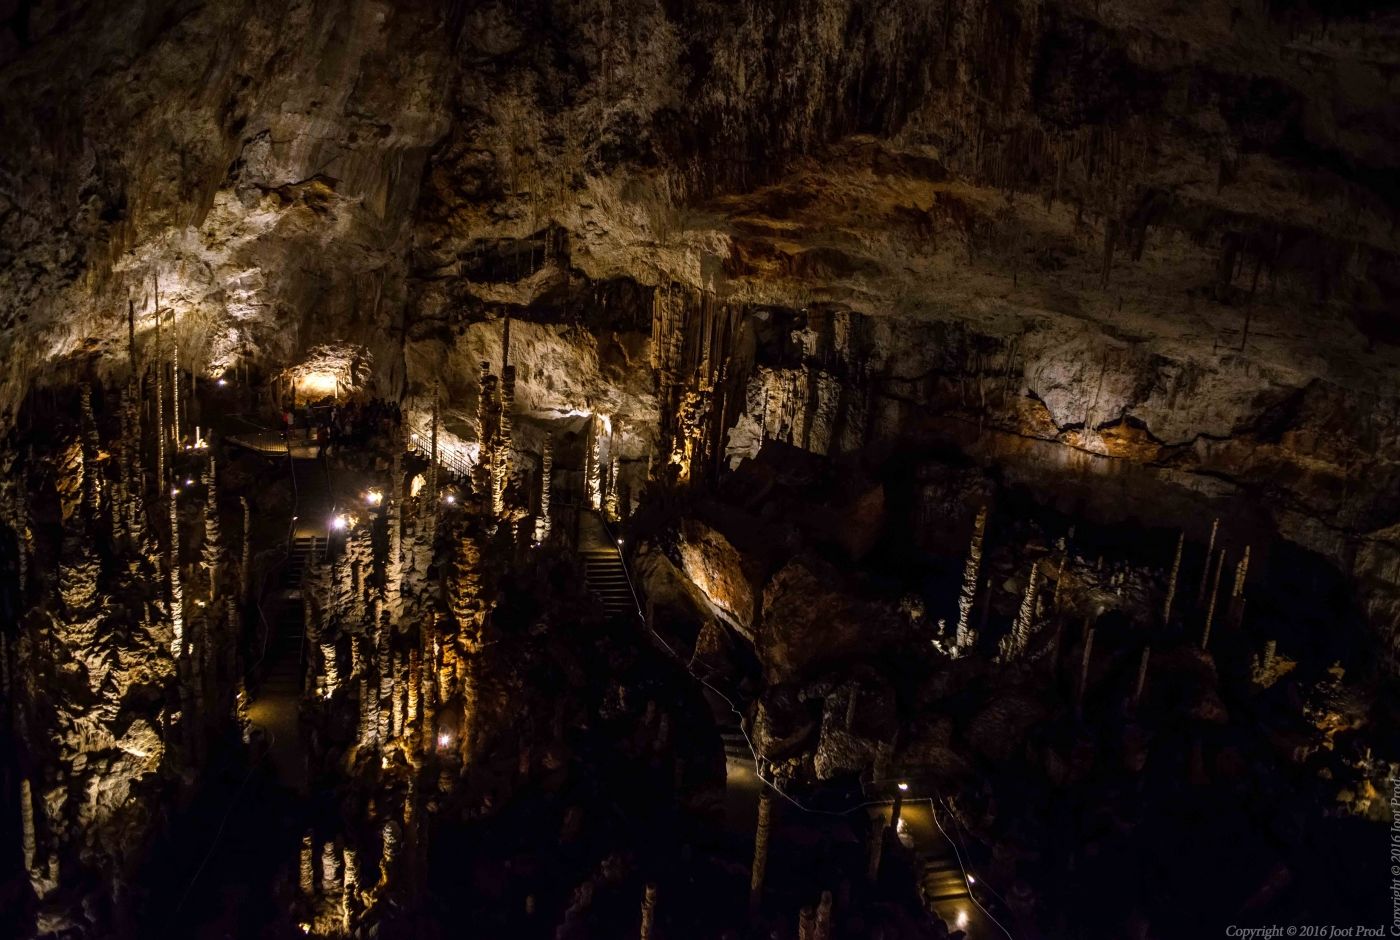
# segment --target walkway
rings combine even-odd
[[[929,801],[924,799],[904,803],[901,812],[901,841],[912,847],[918,859],[921,871],[920,888],[927,909],[941,918],[951,930],[962,929],[969,940],[1004,940],[1004,935],[972,899],[954,848],[937,825]],[[890,810],[887,805],[871,809],[871,819],[887,825]]]
[[[290,453],[293,459],[316,459],[320,450],[314,439],[307,438],[303,430],[297,429],[290,436],[290,440],[279,431],[271,430],[257,430],[227,436],[223,439],[227,444],[239,447],[272,457],[285,457]]]

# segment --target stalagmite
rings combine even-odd
[[[1000,659],[1004,662],[1012,662],[1019,658],[1027,649],[1031,635],[1035,616],[1038,587],[1038,560],[1032,565],[1020,608],[1011,633],[1004,637],[1000,645]]]
[[[359,702],[360,714],[358,740],[361,746],[369,746],[375,741],[377,729],[377,717],[371,703],[369,679],[362,677],[359,681]]]
[[[880,866],[882,859],[884,840],[887,829],[881,816],[878,825],[872,825],[870,835],[867,877],[873,883],[878,880]]]
[[[589,420],[586,449],[585,487],[589,506],[595,513],[602,510],[602,472],[600,419],[606,425],[608,417],[595,413]]]
[[[771,821],[771,796],[766,788],[760,793],[753,863],[752,862],[749,906],[751,911],[756,911],[760,904],[767,860]]]
[[[1210,589],[1210,595],[1201,643],[1201,649],[1205,650],[1208,646],[1219,593],[1219,588],[1225,560],[1225,552],[1223,548],[1219,553],[1212,585]]]
[[[1058,612],[1061,608],[1061,601],[1063,590],[1066,584],[1070,563],[1070,555],[1067,549],[1062,552],[1051,603],[1051,612]]]
[[[823,891],[817,908],[814,934],[815,940],[830,940],[831,924],[831,915],[833,900],[831,891]]]
[[[24,863],[26,871],[32,874],[36,870],[37,850],[31,782],[28,778],[23,778],[20,782],[22,841]]]
[[[171,429],[174,452],[178,454],[181,441],[181,424],[179,367],[179,338],[175,331],[176,320],[172,315],[172,336],[171,351],[172,373],[172,425]]]
[[[1086,691],[1094,637],[1095,629],[1086,622],[1086,630],[1082,655],[1080,672],[1076,690],[1076,713],[1082,713],[1083,700]]]
[[[798,940],[816,940],[816,913],[812,907],[804,907],[799,910]]]
[[[339,889],[338,866],[340,855],[332,841],[323,842],[321,862],[321,881],[323,894],[336,894]]]
[[[251,509],[246,497],[239,497],[243,513],[242,548],[242,554],[240,570],[240,603],[248,603],[250,596],[251,570]]]
[[[377,723],[377,738],[381,745],[386,744],[390,739],[391,723],[391,709],[384,704],[392,701],[392,675],[391,656],[387,651],[387,636],[382,642],[380,653],[378,658],[379,668],[378,694],[376,699]]]
[[[649,882],[644,889],[644,895],[641,908],[641,917],[640,936],[641,940],[651,940],[653,935],[657,886]]]
[[[617,521],[619,517],[618,482],[619,465],[617,458],[614,456],[609,459],[604,509],[606,517],[609,521]]]
[[[406,720],[410,725],[419,720],[421,712],[420,692],[422,677],[421,652],[415,648],[409,653],[407,696],[407,715]]]
[[[165,487],[166,483],[165,461],[166,441],[166,428],[164,422],[163,400],[164,396],[164,372],[163,349],[161,342],[161,324],[163,317],[160,310],[158,279],[153,278],[155,284],[154,297],[156,323],[155,388],[156,436],[157,454],[156,481],[158,489]]]
[[[170,534],[169,575],[171,606],[171,619],[173,634],[171,653],[178,658],[182,653],[184,637],[183,592],[182,593],[178,508],[178,491],[172,488],[169,499],[170,511]]]
[[[955,647],[960,651],[970,647],[974,640],[969,622],[975,599],[980,568],[987,517],[987,507],[982,505],[977,514],[966,560],[962,585],[958,603],[959,615],[955,636]]]
[[[302,895],[310,899],[314,894],[314,846],[312,833],[306,832],[303,837],[300,852],[299,877],[299,885]]]
[[[1184,530],[1179,536],[1178,542],[1168,581],[1167,590],[1163,610],[1163,625],[1170,624],[1171,613],[1177,586],[1184,545],[1185,534]]]
[[[541,458],[541,488],[539,514],[535,526],[535,542],[542,543],[548,540],[551,528],[551,496],[553,461],[553,440],[551,435],[546,434]]]
[[[1143,649],[1140,659],[1138,672],[1132,699],[1132,703],[1133,707],[1137,707],[1140,702],[1147,675],[1149,660],[1152,647],[1148,646]]]
[[[344,886],[343,905],[343,915],[345,919],[345,926],[348,931],[350,917],[352,913],[351,908],[352,899],[357,898],[359,882],[358,853],[353,847],[346,846],[343,851],[343,882]]]
[[[1210,560],[1214,552],[1219,526],[1219,518],[1213,520],[1198,593],[1197,606],[1204,604],[1206,597],[1206,592],[1210,575]]]
[[[1231,598],[1239,598],[1242,596],[1249,566],[1251,549],[1247,545],[1243,555],[1237,566],[1235,573],[1235,577],[1231,593]]]
[[[322,641],[319,646],[323,667],[323,696],[329,700],[339,688],[339,680],[338,665],[336,659],[336,648],[334,643]]]
[[[202,564],[207,573],[209,588],[208,599],[211,604],[217,593],[221,547],[221,535],[218,515],[217,494],[216,465],[214,456],[211,451],[205,470],[203,482],[206,488],[206,494],[204,518],[205,525],[204,542],[202,548]]]

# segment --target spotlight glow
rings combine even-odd
[[[347,516],[340,514],[333,517],[331,521],[331,527],[337,531],[344,530],[348,524]]]
[[[446,748],[450,743],[450,735],[444,732],[438,735],[438,746],[441,748]]]
[[[366,503],[372,506],[379,506],[383,500],[383,494],[380,490],[374,489],[370,489],[364,496]]]
[[[965,928],[968,924],[969,919],[967,909],[963,909],[958,912],[956,919],[957,928]]]
[[[902,782],[902,781],[897,784],[898,789],[902,792],[906,792],[908,790],[908,786],[907,782]]]

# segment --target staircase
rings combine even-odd
[[[259,695],[299,698],[302,691],[302,646],[304,641],[305,615],[301,592],[302,580],[311,561],[324,546],[314,535],[294,538],[281,578],[282,596],[277,605],[273,623],[273,634],[267,652],[268,669]]]
[[[611,617],[635,611],[636,605],[619,552],[615,547],[585,549],[581,553],[584,566],[586,584],[590,592],[599,598],[606,614]]]
[[[926,905],[968,899],[969,892],[956,858],[946,840],[941,848],[928,853],[920,853],[921,870],[920,887]]]
[[[752,771],[756,769],[753,751],[743,733],[737,719],[730,715],[729,720],[720,723],[719,728],[727,763],[739,765],[746,767]]]

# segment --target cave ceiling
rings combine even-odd
[[[1292,4],[827,2],[742,4],[13,3],[1,48],[0,307],[12,404],[29,371],[123,351],[127,299],[149,312],[156,277],[165,303],[200,326],[210,371],[249,358],[289,359],[328,327],[392,358],[406,328],[541,299],[564,275],[534,269],[537,248],[552,225],[566,233],[573,276],[698,287],[728,301],[968,323],[995,336],[1059,330],[1212,368],[1229,356],[1293,385],[1315,379],[1393,396],[1400,329],[1395,312],[1399,17],[1392,12]]]

